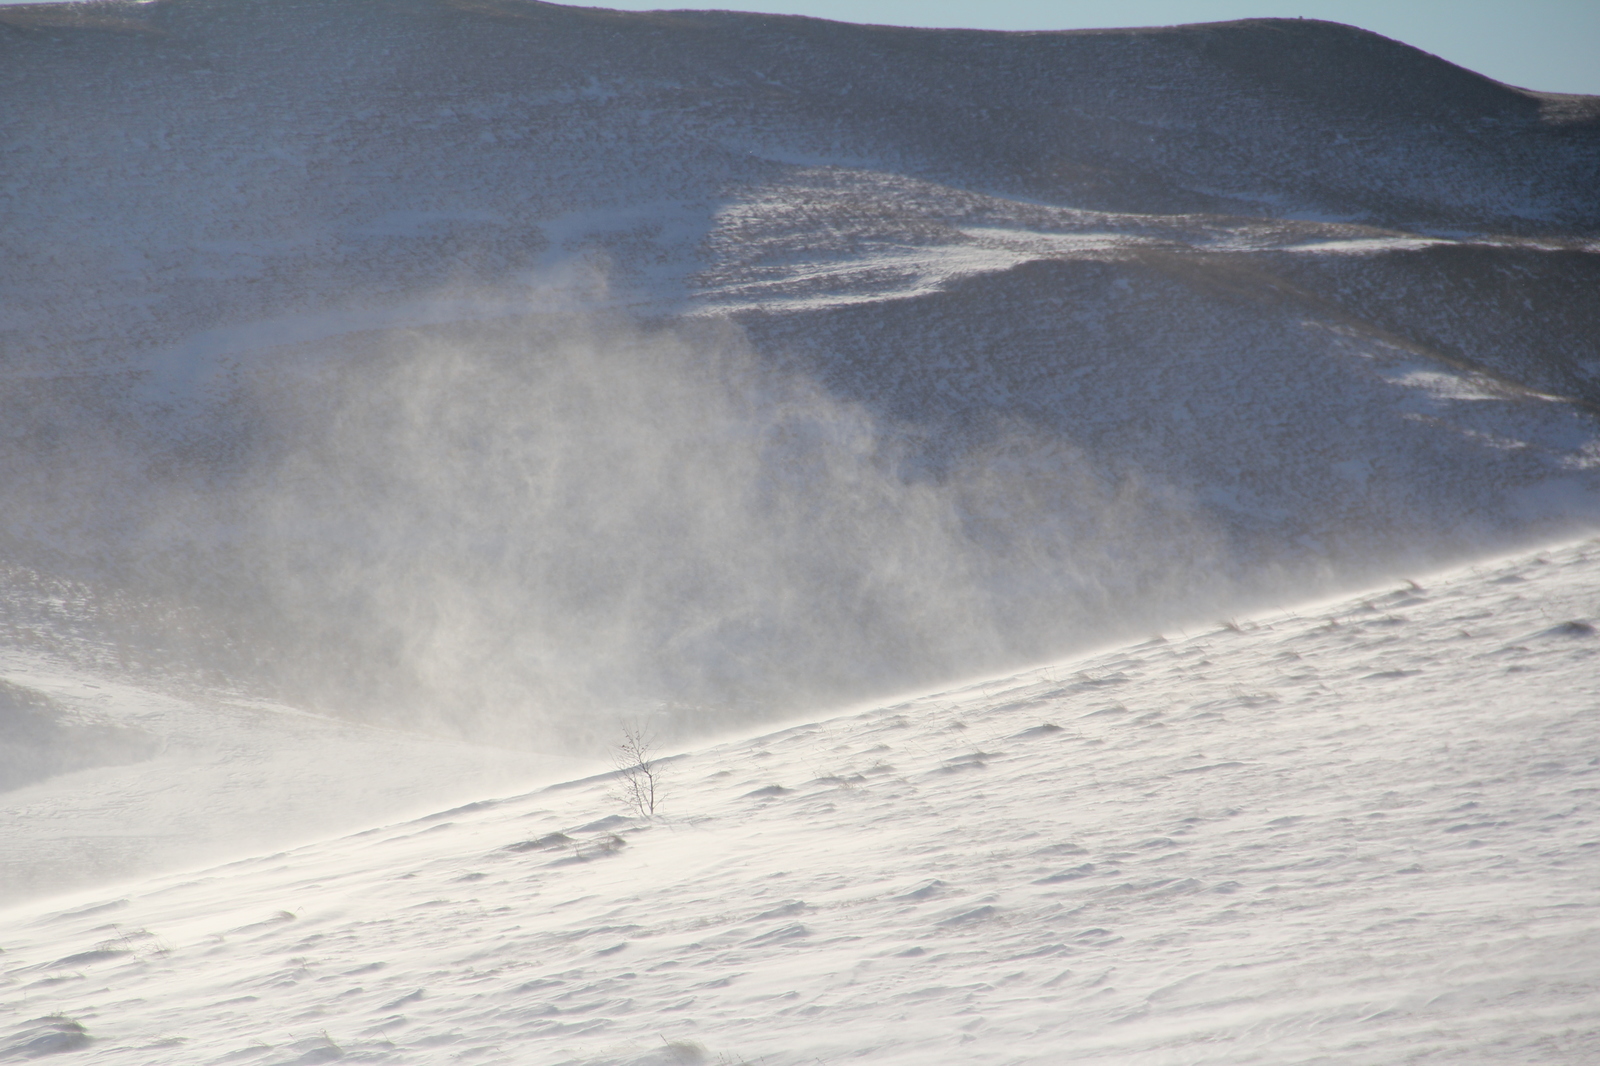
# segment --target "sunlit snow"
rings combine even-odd
[[[1037,35],[911,30],[722,12],[621,13],[520,0],[110,0],[0,9],[0,148],[0,1058],[106,1063],[557,1063],[581,1066],[1104,1063],[1149,1066],[1600,1062],[1600,636],[1600,99],[1525,92],[1365,31],[1304,18]],[[654,739],[662,804],[630,803],[620,741]]]
[[[1583,1062],[1600,1053],[1600,748],[1600,543],[1590,541],[1298,610],[1237,620],[675,756],[662,764],[666,799],[657,818],[639,818],[620,803],[609,775],[467,805],[295,850],[12,911],[0,922],[0,1002],[16,1020],[5,1038],[12,1054],[81,1045],[95,1062],[447,1062],[612,1064],[881,1062],[892,1063]]]

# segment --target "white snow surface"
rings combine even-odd
[[[153,738],[159,749],[154,756],[60,774],[0,793],[0,906],[27,896],[78,888],[313,840],[397,816],[418,814],[531,779],[554,779],[587,769],[591,761],[479,745],[342,721],[255,699],[165,691],[118,676],[109,677],[10,647],[0,652],[0,678],[50,698],[75,722],[134,729]]]
[[[12,250],[0,274],[0,1006],[0,1060],[71,1051],[78,1062],[1010,1063],[1600,1062],[1595,885],[1600,541],[1600,457],[1594,99],[1524,94],[1361,31],[1298,19],[1076,35],[932,33],[720,13],[625,15],[510,0],[181,1],[4,10],[1,216]],[[668,759],[662,812],[635,818],[590,761],[463,740],[589,752],[640,707],[686,736],[737,737]],[[1162,639],[816,721],[820,709],[1166,630]],[[1261,606],[1385,581],[1375,594],[1257,618]],[[1430,579],[1435,569],[1487,554],[1507,561]],[[1176,631],[1230,613],[1257,620]]]
[[[104,1063],[764,1063],[1272,1063],[1593,1062],[1600,1058],[1600,658],[1600,541],[1589,540],[1300,609],[1210,627],[691,751],[661,762],[667,798],[657,818],[634,817],[605,775],[477,803],[287,851],[0,914],[0,1059],[75,1049],[70,1061]]]

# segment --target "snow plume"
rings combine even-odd
[[[35,481],[36,509],[7,514],[13,544],[41,534],[25,521],[48,512],[79,569],[90,563],[115,604],[113,644],[161,643],[167,656],[308,706],[521,744],[578,750],[612,739],[616,720],[655,716],[663,733],[691,733],[999,668],[1132,633],[1194,610],[1221,592],[1216,541],[1181,497],[1134,472],[1096,469],[1064,441],[1004,424],[936,477],[922,469],[918,438],[755,356],[735,325],[699,321],[661,327],[576,315],[374,333],[262,356],[161,446],[102,432]]]

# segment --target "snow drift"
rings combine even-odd
[[[667,800],[656,819],[631,817],[602,776],[505,794],[299,848],[0,913],[0,1059],[78,1048],[94,1063],[547,1062],[579,1066],[681,1066],[686,1063],[1088,1064],[1426,1062],[1592,1064],[1600,1050],[1597,871],[1600,543],[1590,541],[1369,591],[1365,596],[1213,627],[703,748],[662,764]]]

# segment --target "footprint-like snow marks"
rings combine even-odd
[[[126,949],[96,949],[67,956],[50,964],[52,968],[85,967],[97,963],[119,958],[131,953]]]
[[[1078,880],[1092,875],[1098,867],[1093,863],[1086,863],[1042,878],[1035,879],[1034,884],[1051,884]]]
[[[936,897],[943,894],[946,886],[942,880],[934,879],[904,893],[896,898],[901,900],[920,901]]]
[[[605,779],[590,779],[449,813],[449,832],[365,833],[180,878],[127,886],[116,898],[12,912],[0,920],[1,1051],[91,1046],[97,1063],[354,1060],[393,1063],[549,1061],[594,1066],[652,1061],[668,1045],[781,1066],[868,1058],[882,1064],[1059,1063],[1065,1047],[1082,1063],[1133,1066],[1195,1061],[1411,1063],[1427,1057],[1587,1066],[1600,1055],[1599,759],[1592,755],[1600,703],[1600,649],[1589,639],[1527,640],[1528,673],[1507,675],[1491,652],[1563,618],[1589,617],[1600,591],[1600,542],[1431,579],[1428,597],[1392,639],[1351,638],[1363,600],[1277,614],[925,697],[685,755],[664,817],[621,823]],[[1081,736],[1035,736],[969,773],[934,772],[1048,717],[1072,716]],[[629,844],[596,861],[566,861],[570,843],[516,850],[551,824],[588,843],[625,832]],[[1125,716],[1082,717],[1100,705],[1093,689],[1064,693],[1054,678],[1116,671]],[[761,780],[815,780],[821,763],[850,787],[815,785],[760,803],[745,795]],[[1423,667],[1426,675],[1378,684],[1363,674]],[[72,956],[130,946],[131,954],[57,967]],[[1282,674],[1285,661],[1316,672],[1298,681]],[[866,773],[885,758],[900,769]]]
[[[31,1059],[84,1049],[91,1044],[92,1038],[80,1022],[67,1017],[57,1015],[31,1019],[16,1027],[8,1036],[8,1046],[0,1047],[0,1058],[15,1059]]]
[[[809,936],[811,931],[802,923],[791,923],[781,927],[763,932],[745,941],[748,945],[763,944]]]
[[[522,841],[504,846],[506,851],[522,852],[534,850],[541,850],[572,845],[576,842],[573,837],[559,831],[546,834],[538,838]]]
[[[753,921],[761,921],[770,920],[782,917],[786,917],[805,912],[808,908],[804,901],[790,900],[754,916]]]
[[[1012,735],[1011,739],[1029,739],[1048,736],[1061,732],[1062,727],[1053,723],[1042,723]]]

